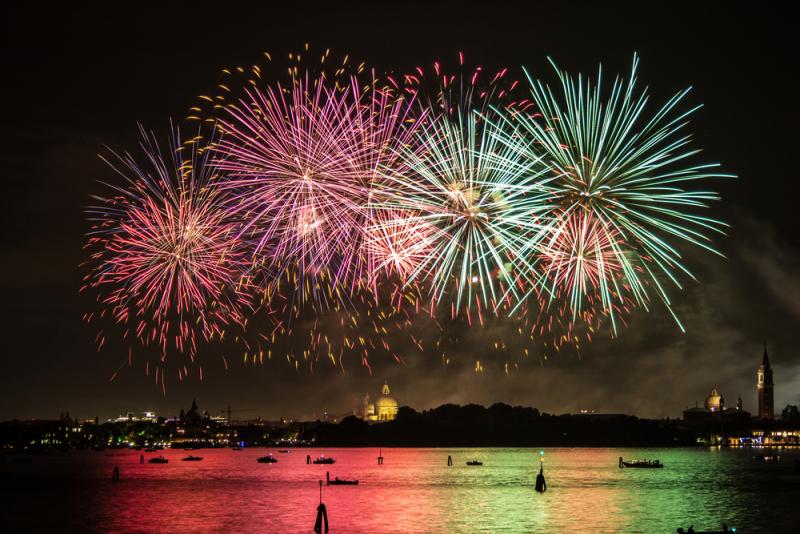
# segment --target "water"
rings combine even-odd
[[[332,477],[359,479],[359,486],[322,487],[332,533],[539,532],[617,532],[674,533],[678,526],[718,530],[724,522],[742,532],[800,532],[800,474],[794,474],[794,462],[800,451],[781,451],[782,462],[773,464],[752,462],[754,450],[681,449],[545,449],[545,463],[548,491],[538,495],[533,489],[540,451],[528,449],[383,449],[384,466],[377,466],[378,449],[295,449],[285,455],[272,450],[279,463],[259,464],[255,459],[267,450],[161,450],[169,464],[139,464],[140,451],[83,451],[35,456],[32,464],[0,464],[2,531],[16,532],[48,530],[62,532],[311,532],[319,499],[319,482],[329,470]],[[667,467],[655,470],[618,468],[618,457],[660,459]],[[335,456],[335,465],[306,465],[306,454]],[[121,482],[111,483],[113,466],[120,466]],[[466,467],[465,461],[475,458],[485,462],[482,467]],[[188,454],[204,457],[202,462],[180,462]],[[455,466],[445,465],[449,453]]]

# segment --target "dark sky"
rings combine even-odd
[[[63,409],[85,418],[148,409],[172,415],[196,396],[202,408],[218,413],[224,406],[253,409],[243,415],[305,417],[323,410],[345,414],[366,391],[374,393],[387,378],[400,402],[422,410],[446,402],[508,402],[560,413],[584,408],[651,416],[678,416],[683,408],[703,399],[714,383],[731,402],[741,393],[746,409],[755,411],[755,375],[764,341],[768,342],[776,379],[776,407],[800,402],[800,239],[796,233],[798,92],[795,18],[774,3],[648,3],[646,10],[633,3],[526,3],[502,8],[500,2],[478,6],[393,3],[389,5],[329,3],[315,9],[301,2],[289,8],[257,9],[226,3],[207,8],[188,2],[166,8],[154,3],[133,2],[101,7],[2,7],[2,120],[0,153],[3,182],[2,307],[3,348],[0,352],[0,419],[56,416]],[[506,376],[501,356],[474,354],[494,332],[472,330],[452,353],[453,363],[445,369],[437,358],[402,348],[407,364],[373,360],[373,378],[353,360],[346,375],[325,366],[297,372],[279,360],[253,369],[234,360],[228,372],[209,364],[204,382],[173,380],[165,397],[139,368],[125,369],[113,383],[108,379],[124,358],[122,348],[96,353],[92,330],[80,320],[92,303],[79,295],[86,225],[83,210],[101,180],[113,176],[97,156],[105,144],[118,149],[135,148],[137,122],[164,133],[170,117],[181,118],[199,93],[216,82],[220,67],[253,62],[265,50],[281,53],[299,48],[306,41],[363,59],[378,69],[407,69],[464,51],[470,62],[518,70],[521,65],[552,80],[545,56],[553,56],[562,68],[593,74],[599,61],[609,73],[628,71],[634,50],[642,55],[641,79],[660,100],[692,84],[691,102],[706,105],[692,120],[696,141],[706,161],[719,161],[739,179],[713,183],[725,200],[714,213],[732,223],[730,235],[717,241],[727,260],[687,250],[687,261],[700,279],[675,295],[676,309],[688,328],[682,335],[663,309],[635,313],[629,327],[615,340],[603,338],[575,353],[554,354],[543,366],[537,355]],[[201,354],[207,361],[219,361],[218,346]],[[476,357],[484,361],[485,373],[472,372]]]

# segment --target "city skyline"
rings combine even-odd
[[[215,419],[233,421],[252,421],[256,420],[271,421],[337,421],[349,415],[354,415],[365,420],[384,421],[377,411],[373,417],[365,404],[372,399],[389,397],[392,408],[390,413],[396,414],[397,406],[408,407],[416,411],[424,411],[439,407],[435,405],[420,407],[396,401],[389,393],[388,381],[384,379],[382,387],[374,387],[360,399],[357,391],[351,395],[356,399],[351,407],[345,407],[343,403],[334,401],[330,407],[324,406],[315,411],[303,413],[281,413],[277,416],[266,408],[218,406],[203,405],[202,412]],[[765,345],[760,365],[754,368],[751,394],[736,393],[736,403],[724,400],[724,393],[728,390],[725,384],[713,383],[694,400],[694,409],[703,404],[701,400],[707,391],[711,392],[705,403],[707,411],[709,399],[717,395],[717,408],[726,407],[746,412],[754,419],[780,419],[783,408],[792,404],[775,404],[773,393],[773,372]],[[139,420],[173,419],[180,418],[184,410],[183,404],[158,412],[150,407],[133,407],[116,415],[108,414],[88,416],[61,409],[59,417],[72,416],[77,420],[123,421],[128,419]],[[593,414],[616,413],[649,419],[675,419],[693,410],[688,400],[683,409],[676,414],[649,416],[633,412],[606,410],[600,410],[590,406],[581,406],[571,411],[541,411],[555,415],[589,413]],[[470,401],[454,401],[441,404],[482,404]],[[30,419],[50,420],[56,417],[47,415]],[[766,398],[762,400],[765,382],[769,391]],[[191,404],[193,408],[198,404],[198,398],[193,396]],[[508,404],[501,401],[482,403],[487,407],[495,403]],[[539,406],[522,406],[539,409]],[[395,418],[391,415],[386,421]],[[744,400],[752,397],[751,402]],[[233,418],[232,413],[239,414]],[[165,401],[173,400],[167,397]]]

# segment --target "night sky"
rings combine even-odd
[[[521,7],[441,5],[327,3],[315,10],[300,2],[281,9],[257,9],[225,3],[206,9],[193,2],[168,9],[138,2],[116,7],[2,8],[3,105],[0,153],[3,182],[2,312],[3,347],[0,353],[0,418],[54,418],[63,410],[84,418],[151,409],[170,416],[197,398],[201,408],[216,414],[229,404],[247,417],[310,417],[323,411],[345,415],[367,391],[375,395],[386,378],[399,402],[421,410],[446,402],[523,404],[558,413],[587,409],[674,418],[717,385],[731,405],[740,394],[747,410],[755,412],[755,373],[766,341],[775,372],[776,409],[800,402],[800,240],[796,231],[797,70],[795,18],[767,3],[654,4],[640,10],[632,3],[619,4]],[[732,224],[729,236],[716,241],[727,260],[682,247],[700,283],[688,281],[684,292],[673,292],[675,308],[688,328],[682,335],[662,306],[636,313],[617,340],[603,336],[580,351],[551,354],[545,363],[536,355],[506,375],[502,356],[475,353],[487,331],[468,332],[445,369],[438,358],[400,345],[407,365],[374,359],[372,378],[354,357],[345,374],[327,365],[296,371],[279,359],[258,367],[245,367],[233,357],[229,372],[222,369],[219,346],[200,349],[207,368],[204,382],[171,380],[166,396],[136,365],[108,381],[127,354],[120,344],[98,353],[93,345],[94,331],[80,319],[93,302],[80,294],[86,223],[83,211],[101,181],[115,178],[98,156],[104,145],[121,150],[136,148],[138,123],[163,134],[171,117],[182,118],[199,93],[216,83],[221,67],[255,62],[265,49],[279,54],[298,49],[306,42],[363,59],[380,71],[392,68],[403,71],[463,52],[470,62],[496,68],[509,65],[517,74],[521,65],[553,82],[548,55],[569,71],[594,74],[599,61],[607,73],[628,73],[633,52],[641,54],[640,80],[659,102],[688,85],[694,86],[688,102],[706,105],[693,118],[692,130],[704,161],[718,161],[739,179],[712,182],[724,199],[712,212]],[[473,373],[475,358],[484,362],[485,373]]]

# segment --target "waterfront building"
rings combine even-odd
[[[775,424],[768,427],[761,426],[753,428],[751,436],[737,439],[731,444],[738,445],[767,446],[770,447],[795,447],[800,446],[800,425],[794,424],[787,422],[775,422],[783,424]]]

